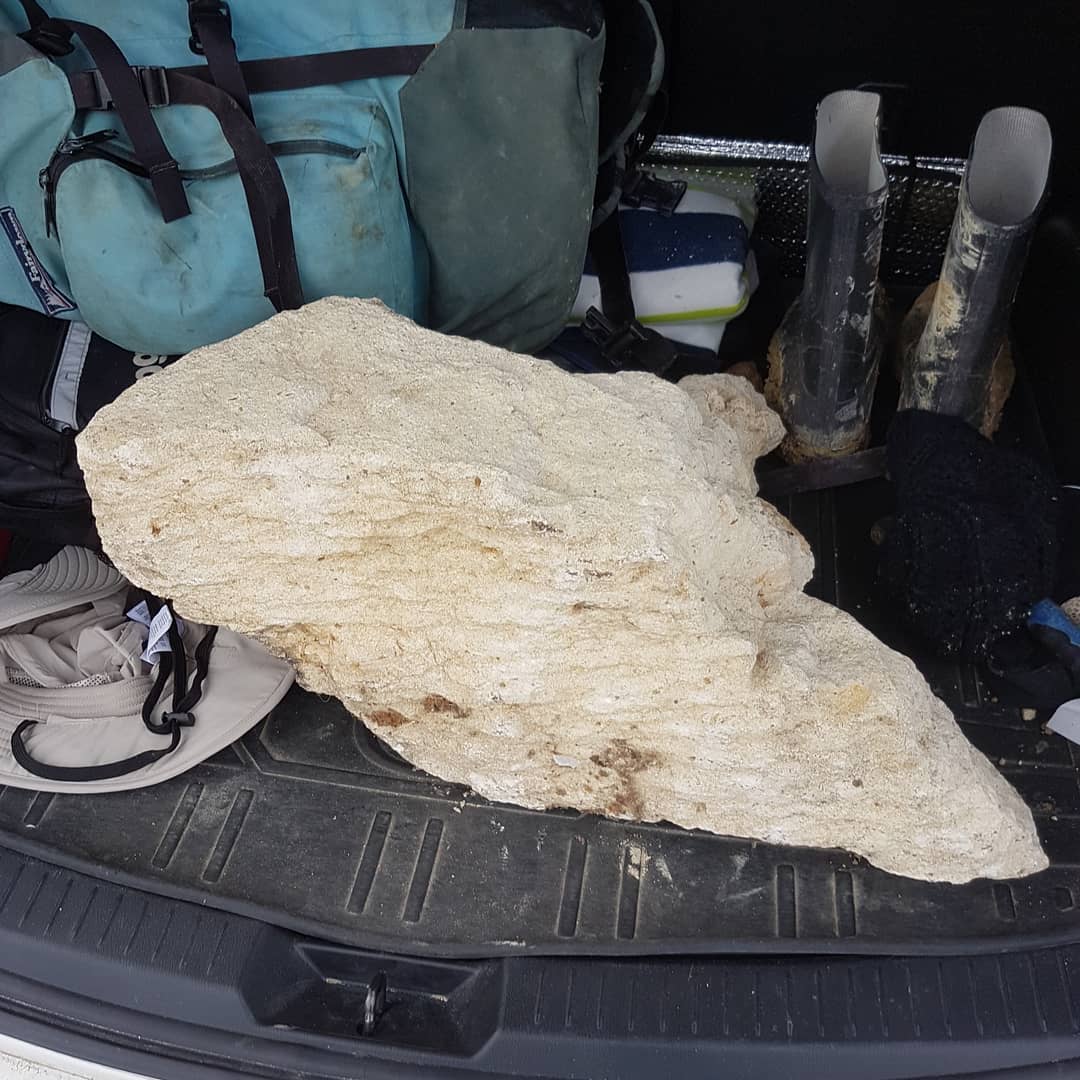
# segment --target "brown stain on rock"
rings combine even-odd
[[[457,718],[464,718],[470,716],[470,711],[442,695],[433,693],[428,695],[423,699],[422,704],[424,711],[428,713],[449,714]]]
[[[756,599],[759,606],[764,609],[771,605],[765,594],[766,590],[767,574],[763,574],[754,579],[754,584],[756,587]]]
[[[162,526],[156,521],[151,519],[149,526],[151,534],[156,537],[162,532]]]
[[[871,692],[867,687],[857,683],[852,683],[835,691],[832,696],[832,705],[835,712],[843,716],[849,716],[857,713],[864,709],[871,697]]]
[[[412,718],[408,717],[394,709],[382,709],[373,711],[367,714],[369,721],[379,726],[395,729],[409,723],[413,722]]]
[[[603,750],[590,756],[590,760],[604,775],[603,770],[609,770],[615,774],[615,789],[608,804],[604,808],[604,812],[616,816],[642,818],[644,811],[644,800],[639,784],[638,775],[662,763],[662,757],[654,751],[639,749],[623,739],[615,738]]]

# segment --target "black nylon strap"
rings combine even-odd
[[[20,0],[20,4],[23,9],[31,28],[35,28],[50,20],[49,16],[35,0]]]
[[[189,0],[189,21],[193,36],[206,58],[210,76],[219,88],[234,98],[249,119],[254,120],[251,104],[231,32],[231,23],[227,6],[215,0]]]
[[[169,222],[188,215],[190,210],[180,177],[177,162],[173,159],[156,126],[138,80],[120,49],[110,37],[97,27],[73,20],[57,20],[79,37],[96,64],[131,141],[138,161],[148,173],[155,198],[165,221]]]
[[[605,319],[597,319],[592,308],[582,329],[599,346],[602,356],[615,367],[637,369],[662,374],[675,362],[678,354],[674,343],[657,332],[637,322],[619,222],[619,214],[616,209],[590,233],[589,252],[600,283],[602,309]]]
[[[625,258],[618,213],[614,212],[589,235],[589,251],[600,282],[602,310],[612,323],[622,326],[635,320],[635,311],[631,291],[630,277]]]
[[[665,73],[663,81],[655,94],[631,144],[627,162],[628,170],[632,172],[639,169],[666,121],[668,109],[668,96]]]
[[[289,198],[277,163],[262,137],[235,100],[215,86],[174,71],[167,71],[166,76],[170,99],[174,103],[203,106],[214,113],[233,152],[247,201],[264,283],[264,293],[277,311],[300,308],[304,302],[293,238]]]
[[[364,79],[413,74],[433,50],[435,45],[413,45],[381,47],[256,60],[240,61],[239,66],[248,93],[287,91]],[[109,108],[109,103],[102,100],[94,71],[79,71],[68,76],[77,108],[90,109]],[[214,82],[210,70],[205,64],[167,69],[168,74],[182,75],[205,82]]]
[[[20,0],[30,28],[18,36],[45,55],[56,58],[70,54],[74,47],[71,43],[71,31],[62,22],[52,19],[44,9],[34,0]]]
[[[249,93],[286,91],[374,78],[414,74],[434,48],[433,44],[389,46],[243,61],[239,65]],[[173,69],[196,78],[209,78],[207,67],[195,66]]]
[[[235,100],[211,82],[203,81],[209,74],[205,66],[193,69],[138,69],[161,75],[169,103],[201,106],[213,112],[233,152],[247,201],[264,283],[264,293],[278,311],[299,308],[304,301],[296,259],[288,194],[275,159],[254,125]],[[76,107],[98,109],[109,108],[110,102],[103,102],[94,72],[83,71],[69,78]],[[153,85],[157,80],[136,80],[136,85]],[[199,72],[200,77],[189,74],[192,70]]]

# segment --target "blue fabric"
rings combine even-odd
[[[734,215],[709,213],[677,213],[666,216],[651,210],[623,209],[619,210],[620,229],[628,268],[631,273],[666,270],[726,262],[745,264],[750,236],[743,221]],[[586,259],[585,275],[596,275],[591,259]]]
[[[121,127],[116,112],[75,113],[64,73],[95,66],[81,47],[55,64],[4,33],[25,30],[25,17],[17,0],[0,0],[0,42],[5,60],[0,79],[5,118],[0,128],[0,210],[13,227],[0,232],[0,300],[86,322],[101,335],[138,353],[179,353],[225,338],[270,316],[243,187],[236,171],[204,178],[191,173],[232,161],[232,152],[210,112],[185,105],[155,109],[154,120],[183,174],[191,215],[165,225],[144,179],[100,159],[82,159],[61,174],[56,191],[56,233],[47,236],[38,176],[65,137]],[[407,176],[399,95],[405,76],[252,96],[256,121],[265,142],[285,144],[276,159],[290,197],[294,240],[305,301],[333,294],[378,297],[396,310],[423,322],[427,305],[427,249],[411,223],[401,177]],[[234,36],[240,60],[378,46],[440,42],[452,28],[456,0],[395,0],[393,4],[334,0],[299,5],[287,0],[230,0]],[[89,22],[109,32],[132,65],[185,66],[200,62],[188,49],[187,6],[180,0],[45,0],[49,14]],[[105,144],[123,155],[131,152],[123,134]],[[54,296],[70,297],[76,306],[60,312]],[[40,270],[50,283],[43,292]]]
[[[66,77],[60,69],[13,36],[5,37],[0,31],[0,41],[7,59],[6,69],[0,77],[0,99],[4,104],[4,116],[0,126],[0,210],[6,223],[5,234],[0,237],[0,300],[52,315],[77,318],[75,303],[65,304],[59,297],[71,298],[58,238],[46,236],[42,195],[38,175],[74,122],[74,109]]]
[[[1080,647],[1080,628],[1068,616],[1060,606],[1048,599],[1044,599],[1034,605],[1028,617],[1028,626],[1044,626],[1060,632],[1069,640],[1072,645]]]

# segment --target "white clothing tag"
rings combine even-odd
[[[1064,703],[1056,710],[1047,725],[1048,729],[1064,737],[1073,743],[1080,744],[1080,699],[1076,699]]]
[[[142,601],[126,613],[127,617],[131,620],[139,623],[144,626],[149,627],[151,623],[151,618],[146,601]]]
[[[153,663],[153,658],[159,653],[172,651],[166,634],[174,621],[171,611],[167,606],[163,606],[155,616],[151,617],[147,603],[143,601],[125,613],[129,619],[148,628],[147,643],[140,657],[144,662]],[[183,632],[183,622],[178,618],[174,620],[178,631]]]
[[[171,647],[167,636],[169,630],[173,623],[172,611],[167,606],[163,606],[152,619],[149,625],[147,645],[142,654],[142,658],[145,662],[152,663],[153,657],[162,652],[171,652]]]

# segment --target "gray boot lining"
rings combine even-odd
[[[846,90],[832,93],[823,98],[818,108],[815,135],[815,158],[826,184],[845,194],[864,195],[877,191],[885,185],[886,177],[879,150],[878,135],[879,95],[865,91]]]
[[[986,113],[977,130],[967,172],[968,193],[972,209],[980,217],[994,224],[1006,226],[1020,223],[1032,214],[1042,198],[1048,178],[1052,141],[1049,124],[1041,113],[1023,107],[1001,107]]]

